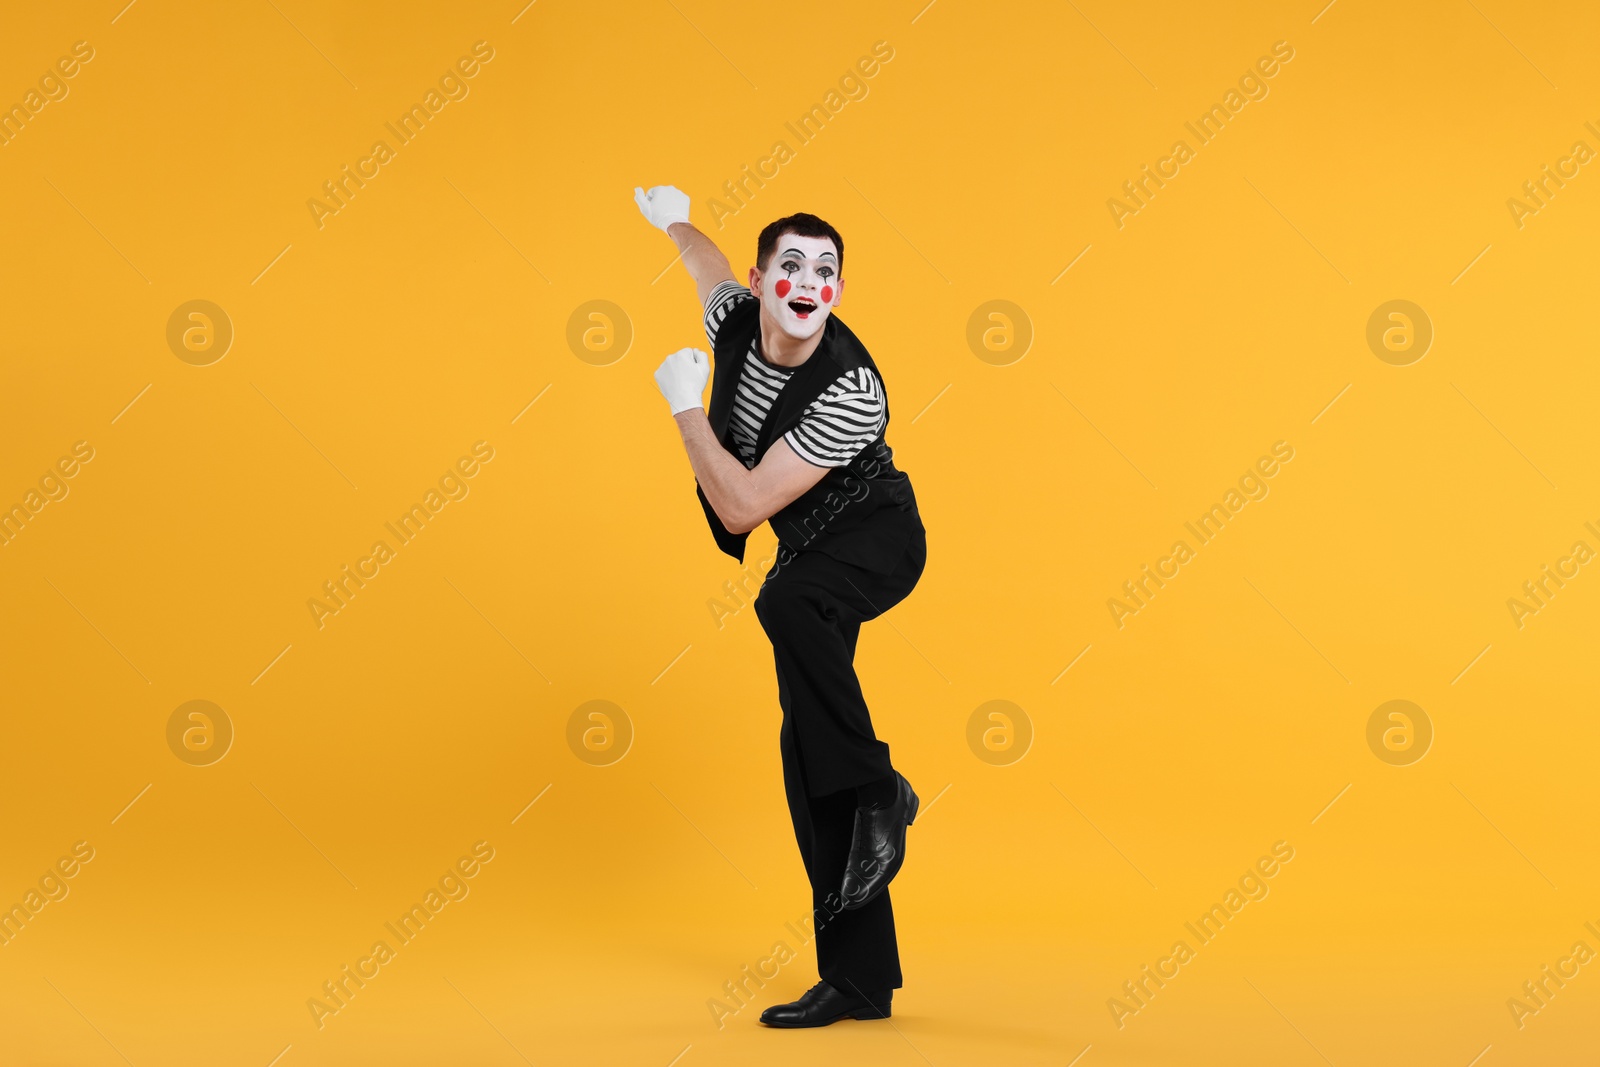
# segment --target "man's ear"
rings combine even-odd
[[[842,304],[843,291],[844,287],[844,281],[841,276],[835,280],[834,288],[835,289],[833,305],[836,306]]]
[[[760,297],[761,273],[756,267],[749,268],[749,287],[755,296]]]

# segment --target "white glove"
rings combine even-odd
[[[689,222],[690,201],[689,196],[673,186],[654,186],[647,192],[641,187],[635,188],[635,199],[641,211],[650,223],[665,232],[672,223]]]
[[[706,352],[697,349],[686,347],[666,357],[655,372],[654,377],[663,396],[667,399],[673,415],[689,409],[703,408],[703,395],[710,373],[710,360]]]

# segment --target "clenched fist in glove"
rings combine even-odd
[[[689,222],[690,200],[687,194],[670,185],[652,187],[647,193],[641,186],[635,188],[635,199],[641,211],[650,223],[665,232],[672,223]]]
[[[659,389],[668,402],[674,416],[682,411],[703,407],[703,395],[710,373],[710,358],[704,351],[686,347],[666,357],[655,372],[654,377]]]

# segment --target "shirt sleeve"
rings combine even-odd
[[[707,298],[704,317],[704,324],[709,343],[714,349],[718,330],[733,308],[742,301],[755,299],[749,288],[730,279],[718,285]]]
[[[843,375],[809,406],[799,422],[783,438],[802,459],[816,466],[835,467],[846,465],[864,448],[878,437],[886,424],[886,404],[881,382],[870,368],[862,367]]]

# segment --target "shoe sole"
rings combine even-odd
[[[911,799],[908,809],[906,825],[901,834],[898,853],[894,861],[890,872],[883,885],[883,889],[887,888],[889,883],[896,877],[904,861],[905,856],[907,835],[905,831],[913,824],[920,808],[920,799],[915,792],[911,790],[908,782],[907,787],[911,794]]]

